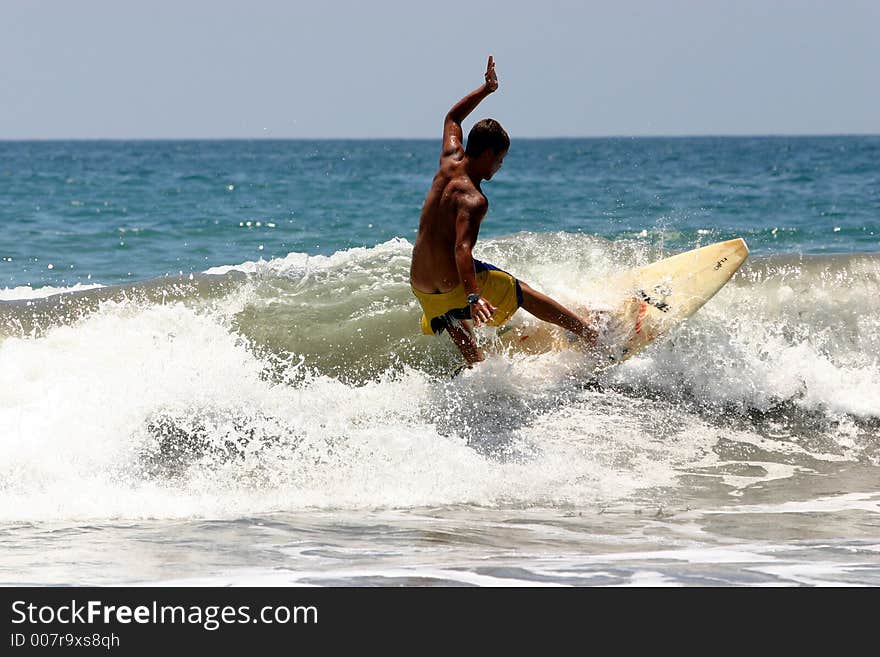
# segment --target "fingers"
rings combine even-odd
[[[486,84],[489,91],[492,92],[498,88],[498,82],[495,68],[494,57],[490,54],[485,75]]]
[[[482,299],[471,309],[471,317],[474,322],[474,325],[478,327],[488,322],[497,310],[497,308],[489,302],[484,299]]]
[[[491,317],[494,313],[496,309],[489,302],[483,301],[480,305],[480,314],[484,321],[488,322]]]

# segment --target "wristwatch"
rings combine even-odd
[[[471,294],[467,295],[467,304],[472,305],[476,303],[480,300],[480,295],[478,294]]]

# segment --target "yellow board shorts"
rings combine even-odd
[[[499,326],[505,324],[522,304],[522,291],[519,281],[508,273],[492,265],[475,259],[474,262],[477,282],[481,296],[498,308],[487,324],[491,326]],[[421,318],[421,331],[425,335],[439,334],[446,328],[451,320],[471,319],[470,309],[463,286],[460,284],[449,292],[428,294],[412,288],[414,294],[420,303],[424,313]]]

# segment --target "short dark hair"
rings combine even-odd
[[[499,122],[490,118],[478,121],[471,129],[468,136],[466,148],[466,155],[474,157],[479,157],[486,149],[491,149],[496,153],[506,152],[510,146],[510,140],[508,135]]]

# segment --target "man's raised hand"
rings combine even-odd
[[[489,55],[487,70],[485,75],[486,87],[490,93],[496,91],[498,87],[498,81],[495,69],[494,59],[492,55]]]

